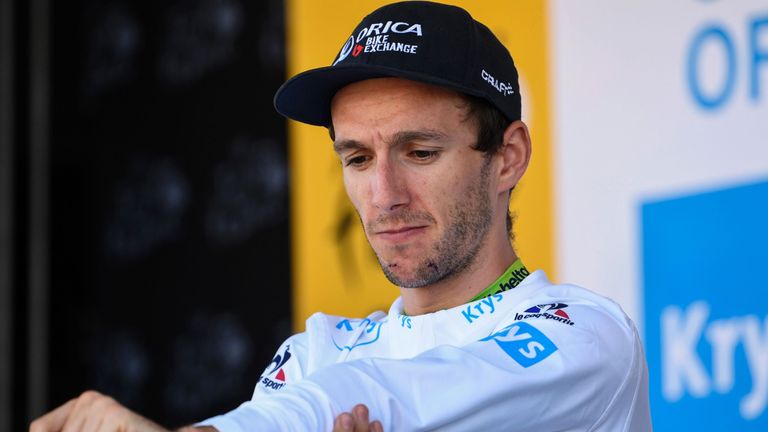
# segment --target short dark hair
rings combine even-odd
[[[503,144],[504,134],[511,121],[497,108],[485,99],[467,94],[461,94],[467,105],[466,120],[470,120],[474,122],[477,128],[477,142],[473,148],[484,153],[489,158],[501,149]],[[513,220],[513,216],[508,209],[506,220],[507,231],[510,241],[514,240],[514,235],[512,231]],[[511,195],[513,187],[510,191],[510,199]]]
[[[502,146],[504,133],[511,122],[506,117],[500,110],[483,98],[465,94],[461,94],[467,105],[466,120],[473,120],[477,127],[477,142],[473,148],[486,153],[490,156],[496,153]]]

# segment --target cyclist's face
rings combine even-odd
[[[484,244],[498,205],[493,178],[489,174],[492,164],[485,154],[472,148],[477,138],[476,126],[467,117],[466,102],[458,93],[432,86],[395,78],[384,78],[358,82],[344,88],[333,98],[332,111],[335,138],[334,147],[341,160],[347,192],[362,221],[366,234],[387,277],[395,284],[402,287],[417,287],[435,283],[463,270],[473,263],[478,252]]]

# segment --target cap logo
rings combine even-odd
[[[391,51],[415,54],[419,45],[399,42],[389,40],[390,33],[399,34],[403,34],[412,33],[419,37],[423,36],[421,23],[410,24],[405,22],[396,22],[388,21],[385,23],[374,23],[360,30],[356,36],[352,35],[346,42],[340,51],[337,59],[334,61],[333,66],[344,60],[351,54],[355,58],[362,52],[369,53]]]
[[[337,60],[333,64],[333,66],[345,59],[352,52],[355,42],[354,36],[350,36],[340,51]]]
[[[514,94],[514,90],[510,82],[501,82],[495,78],[489,73],[483,69],[481,73],[482,79],[487,82],[495,89],[504,96],[508,96]]]
[[[374,23],[360,30],[355,41],[359,43],[365,38],[374,35],[386,34],[390,32],[399,34],[412,33],[422,37],[422,29],[420,24],[413,24],[413,25],[403,22],[396,22],[388,21],[385,23]]]

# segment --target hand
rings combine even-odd
[[[383,432],[383,427],[380,421],[374,421],[369,423],[369,413],[367,407],[362,404],[358,404],[353,408],[351,413],[345,412],[336,417],[334,424],[333,432]]]
[[[77,398],[71,400],[50,412],[33,421],[30,426],[30,432],[73,432],[77,431],[90,432],[168,432],[167,430],[151,421],[129,410],[111,398],[94,391],[86,391]]]

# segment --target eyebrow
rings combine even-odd
[[[396,133],[388,140],[388,144],[393,147],[401,146],[410,142],[419,141],[441,141],[446,137],[445,133],[435,130],[427,129],[421,130],[412,130],[400,131]],[[354,139],[343,139],[334,141],[334,150],[338,153],[347,150],[354,150],[367,148],[364,144]]]
[[[436,130],[428,129],[423,129],[425,130],[402,131],[395,133],[393,137],[389,140],[389,144],[393,146],[398,146],[416,141],[441,141],[446,137],[445,133]]]
[[[363,144],[356,140],[350,139],[343,139],[341,140],[335,140],[333,146],[335,152],[339,154],[346,150],[354,150],[366,148]]]

